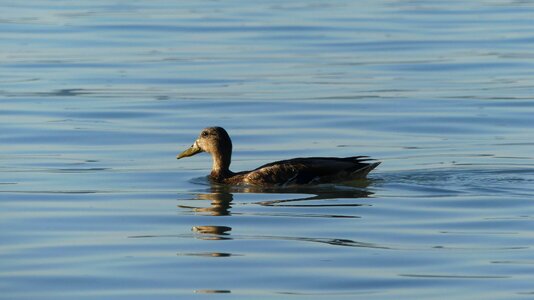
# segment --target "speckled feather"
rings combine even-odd
[[[243,178],[244,182],[255,185],[261,185],[268,184],[272,185],[311,184],[335,182],[348,181],[360,179],[364,178],[370,171],[379,165],[379,162],[367,163],[370,159],[367,157],[358,156],[345,158],[327,157],[318,157],[298,158],[270,163],[251,171],[245,172]]]

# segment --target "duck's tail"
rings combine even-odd
[[[365,179],[369,172],[370,172],[378,166],[382,162],[371,162],[373,163],[369,163],[365,166],[359,169],[352,172],[350,177],[352,178],[350,179]]]

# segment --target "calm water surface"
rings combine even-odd
[[[527,1],[224,1],[8,1],[3,1],[0,23],[0,299],[310,299],[533,299],[534,293],[534,3]],[[191,144],[203,126],[219,125],[228,129],[234,141],[233,171],[251,169],[271,161],[300,156],[335,156],[370,155],[384,162],[367,180],[350,186],[324,186],[289,189],[234,188],[210,185],[205,178],[212,164],[207,154],[176,162],[175,155]]]

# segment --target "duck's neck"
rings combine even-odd
[[[221,181],[233,175],[234,173],[230,171],[229,167],[231,162],[231,154],[225,154],[218,152],[213,152],[212,155],[213,163],[212,170],[210,176],[213,180],[217,181]]]

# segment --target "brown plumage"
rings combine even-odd
[[[357,156],[341,158],[331,157],[319,157],[297,158],[270,163],[253,170],[234,173],[229,168],[231,162],[232,142],[226,130],[220,127],[209,127],[202,130],[198,138],[190,148],[178,155],[177,159],[194,155],[201,152],[207,152],[211,154],[213,161],[213,166],[209,177],[212,182],[227,184],[246,184],[262,186],[281,186],[341,182],[346,182],[365,178],[368,173],[380,164],[366,156]]]

